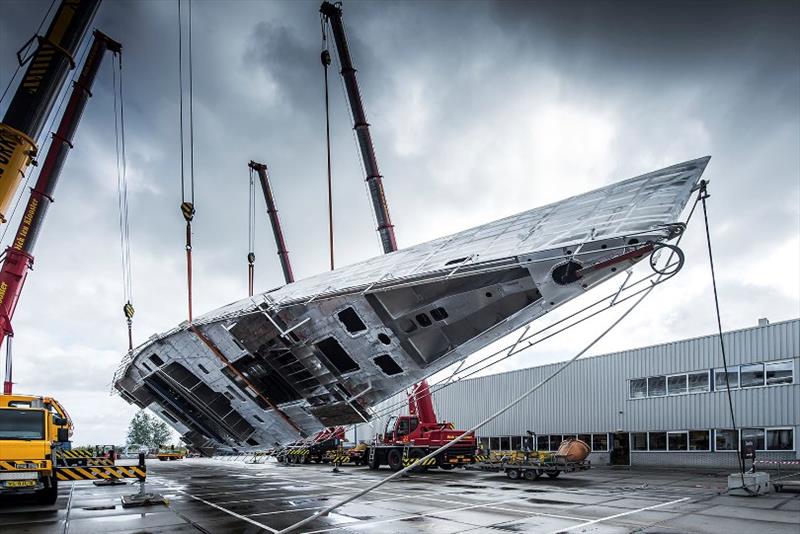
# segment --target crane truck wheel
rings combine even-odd
[[[447,464],[443,463],[438,466],[440,469],[447,470],[451,470],[455,469],[456,466],[452,464]]]
[[[409,458],[414,460],[418,460],[426,456],[426,451],[420,448],[416,448],[409,451]],[[417,473],[421,473],[427,471],[427,467],[423,466],[416,466],[410,471]]]
[[[391,449],[388,454],[388,458],[387,459],[390,469],[394,471],[398,471],[402,469],[403,465],[402,458],[402,453],[400,449]]]
[[[509,479],[516,480],[520,478],[520,471],[516,469],[506,469],[506,474]]]
[[[46,481],[46,487],[36,492],[35,497],[38,504],[47,505],[54,505],[58,496],[58,486],[56,476],[51,476]]]
[[[541,474],[539,471],[535,470],[526,470],[523,475],[526,481],[527,480],[532,481],[538,479]]]

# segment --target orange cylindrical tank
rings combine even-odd
[[[569,438],[561,443],[556,454],[557,457],[561,457],[570,462],[580,462],[586,459],[591,451],[590,447],[583,440]]]

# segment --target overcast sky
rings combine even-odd
[[[800,316],[800,5],[796,2],[347,2],[344,16],[400,247],[405,247],[672,164],[709,154],[710,212],[725,329],[753,327],[760,316],[782,321]],[[195,310],[202,313],[246,296],[248,160],[267,162],[298,279],[327,269],[323,85],[318,2],[198,1],[194,2],[195,215]],[[127,347],[121,284],[110,60],[105,61],[35,251],[36,260],[14,318],[15,391],[54,395],[70,409],[76,424],[75,443],[120,443],[134,409],[109,392],[111,377]],[[176,1],[105,1],[94,25],[123,43],[136,344],[186,319],[183,221],[180,212]],[[683,241],[688,263],[680,275],[657,290],[622,326],[591,351],[595,354],[712,333],[716,327],[702,224],[697,218]],[[339,79],[335,74],[331,88],[337,265],[346,265],[381,253]],[[14,51],[33,34],[50,1],[0,0],[0,82],[5,86],[15,69]],[[569,358],[614,318],[608,315],[492,369],[503,370]],[[258,212],[256,288],[262,292],[283,282],[264,210]],[[18,212],[2,245],[7,246],[19,218]]]

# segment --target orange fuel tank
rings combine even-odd
[[[561,443],[556,453],[556,457],[561,457],[570,462],[580,462],[586,459],[591,451],[590,447],[582,440],[569,438]]]

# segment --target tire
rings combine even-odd
[[[526,470],[523,475],[525,479],[531,481],[535,480],[539,478],[541,474],[540,472],[534,469],[530,469],[532,470]]]
[[[393,448],[388,452],[387,459],[389,466],[392,471],[398,471],[403,468],[402,453],[400,449]]]
[[[512,468],[513,469],[508,469],[506,470],[506,474],[509,479],[516,480],[520,478],[520,471]]]
[[[546,475],[551,479],[556,479],[560,475],[560,471],[554,471],[552,472],[547,472]]]
[[[364,460],[364,461],[369,468],[369,469],[373,470],[377,470],[379,469],[381,464],[380,462],[380,458],[378,452],[376,451],[375,453],[372,461],[370,461],[368,455]]]
[[[447,464],[443,463],[438,466],[441,469],[448,471],[455,469],[456,466],[452,464]]]
[[[56,503],[58,495],[58,489],[57,478],[54,476],[48,478],[46,483],[48,484],[44,489],[37,491],[35,495],[37,503],[43,505],[52,505]]]

